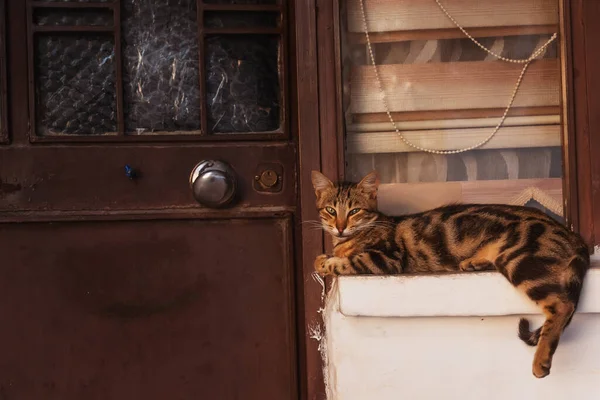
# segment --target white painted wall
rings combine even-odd
[[[404,399],[543,400],[600,400],[600,268],[593,268],[587,276],[579,310],[563,336],[555,355],[550,375],[543,379],[537,379],[532,375],[531,366],[535,349],[527,346],[516,337],[519,316],[526,315],[537,326],[544,320],[535,306],[517,292],[498,273],[470,273],[450,276],[344,277],[336,280],[327,298],[324,316],[326,330],[325,347],[328,400],[393,400]]]

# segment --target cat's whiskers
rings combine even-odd
[[[357,232],[361,232],[366,230],[370,230],[374,228],[380,227],[385,228],[394,228],[394,224],[391,223],[386,221],[372,221],[365,224],[357,226],[355,228]]]
[[[310,220],[306,221],[303,221],[301,224],[304,228],[312,230],[323,230],[327,231],[327,227],[322,221],[314,220]]]
[[[302,221],[301,224],[320,224],[318,225],[322,224],[322,221],[321,220],[309,220],[305,221]]]

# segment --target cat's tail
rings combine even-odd
[[[573,312],[569,317],[563,329],[569,325],[579,302],[583,280],[590,265],[590,260],[588,248],[585,244],[581,244],[577,249],[577,253],[571,260],[568,265],[569,269],[574,272],[570,279],[564,287],[566,296],[573,305]],[[526,318],[521,318],[518,327],[518,337],[529,346],[536,346],[540,338],[542,327],[532,331],[530,329],[530,323]]]
[[[530,346],[537,346],[540,337],[541,331],[541,327],[533,331],[530,331],[530,323],[526,318],[521,318],[519,322],[518,329],[518,337],[525,343]]]
[[[569,266],[573,271],[574,273],[567,285],[566,289],[568,298],[573,302],[574,310],[568,319],[565,325],[565,329],[569,325],[578,306],[583,282],[586,274],[590,266],[590,257],[587,245],[583,244],[578,249],[576,256],[570,261]]]

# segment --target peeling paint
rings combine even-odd
[[[312,325],[309,324],[308,328],[309,336],[310,338],[318,341],[319,342],[319,347],[321,346],[321,342],[324,336],[323,329],[322,331],[322,326],[320,323],[316,323]]]
[[[316,340],[318,343],[318,350],[321,356],[322,362],[322,367],[325,390],[327,394],[329,385],[328,378],[327,340],[324,325],[324,304],[326,296],[326,289],[325,282],[322,277],[315,272],[312,275],[313,280],[321,286],[321,306],[318,311],[321,317],[321,321],[309,323],[307,327],[307,331],[310,339]]]
[[[327,347],[326,338],[323,326],[323,321],[319,322],[313,322],[312,324],[308,324],[307,328],[308,332],[309,338],[318,341],[318,350],[321,356],[322,362],[322,368],[325,391],[328,392],[328,372],[327,351]]]
[[[329,362],[329,354],[336,350],[335,341],[336,337],[330,333],[327,329],[332,326],[332,318],[339,316],[343,317],[339,312],[339,302],[338,279],[334,278],[331,282],[331,286],[325,300],[325,309],[322,315],[325,328],[325,337],[323,341],[323,346],[321,355],[323,362],[326,399],[331,400],[339,399],[337,392],[338,387],[337,380],[337,370],[336,365]]]
[[[322,289],[321,292],[321,303],[323,303],[325,299],[325,282],[322,277],[315,272],[313,272],[312,275],[313,280],[314,280],[318,283],[319,283]],[[323,308],[321,307],[319,310],[320,313],[322,313]]]

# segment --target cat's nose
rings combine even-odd
[[[343,234],[344,228],[340,228],[338,227],[337,229],[340,235]]]

